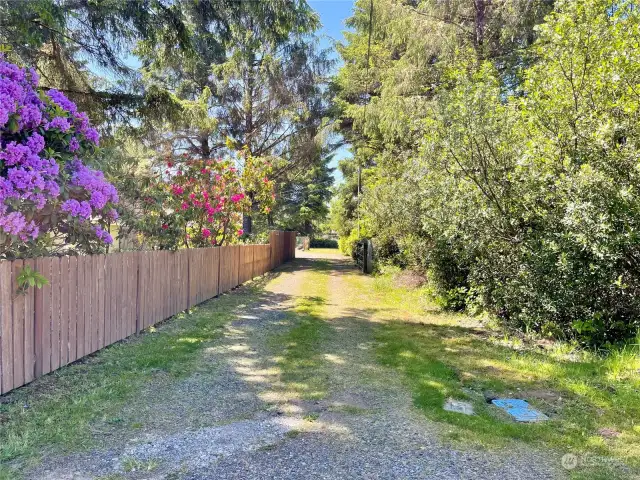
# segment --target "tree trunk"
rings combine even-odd
[[[208,135],[204,134],[203,134],[200,139],[201,155],[203,159],[207,159],[209,158],[211,154],[211,150],[209,144],[209,139]]]
[[[253,115],[253,110],[254,76],[255,52],[249,52],[245,73],[245,82],[243,96],[243,105],[245,125],[244,140],[245,145],[248,149],[250,155],[253,154],[253,138],[254,134]],[[251,210],[247,213],[243,213],[242,227],[244,234],[252,234],[252,221],[251,212],[254,208],[253,201],[253,194],[249,193],[251,201]]]
[[[252,230],[252,219],[251,215],[243,214],[242,225],[242,227],[244,234],[251,234]]]
[[[254,200],[254,196],[253,192],[248,192],[247,194],[250,200],[251,200],[251,204],[250,209],[248,213],[243,213],[242,224],[242,229],[245,234],[252,234],[252,218],[251,214],[253,210],[257,207],[257,205]]]
[[[486,12],[491,0],[474,0],[475,14],[475,37],[474,42],[476,51],[478,56],[482,57],[484,53],[483,50],[484,41],[486,25]]]

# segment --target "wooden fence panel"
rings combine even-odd
[[[127,270],[127,265],[126,254],[121,253],[116,255],[116,260],[112,266],[117,282],[114,286],[113,293],[115,294],[108,300],[112,302],[112,308],[115,312],[114,327],[115,331],[114,341],[117,341],[125,337],[126,324],[127,308],[125,297],[128,293],[126,280]]]
[[[7,392],[180,312],[263,274],[295,256],[295,232],[271,232],[269,245],[243,245],[183,250],[175,252],[163,251],[134,252],[74,257],[54,257],[0,262],[0,393]],[[29,288],[23,294],[17,295],[17,278],[26,264],[46,277],[50,283],[39,289]]]
[[[24,383],[24,297],[18,293],[13,295],[12,306],[12,330],[11,334],[13,343],[12,347],[13,353],[12,357],[13,369],[13,382],[14,386],[20,385]],[[11,286],[14,291],[17,287],[17,278],[25,263],[21,260],[17,260],[12,263],[12,269]]]
[[[48,349],[45,347],[48,340],[48,324],[45,330],[45,293],[48,287],[44,286],[45,287],[35,290],[34,322],[35,338],[34,344],[35,366],[35,376],[36,378],[48,372],[48,361],[46,366],[44,356],[48,356]],[[35,267],[38,272],[49,279],[49,270],[50,258],[37,258]],[[2,301],[1,290],[0,292],[0,305]],[[0,369],[2,362],[0,357]]]
[[[60,366],[63,366],[69,363],[69,347],[68,343],[69,325],[69,314],[68,316],[69,306],[68,288],[69,280],[69,256],[60,257],[60,276],[59,289],[55,292],[59,294],[60,313],[59,320],[59,336],[60,340],[59,349],[59,356]]]
[[[122,338],[125,338],[135,333],[136,325],[136,306],[137,296],[136,292],[137,280],[137,271],[138,267],[136,254],[133,252],[126,252],[127,276],[127,294],[125,297],[127,302],[127,306],[126,329]]]
[[[168,306],[168,313],[167,318],[178,313],[177,298],[180,295],[175,295],[179,291],[178,276],[176,264],[178,256],[176,252],[169,252],[167,256],[167,262],[165,269],[167,276],[167,291],[166,291]]]
[[[31,382],[35,377],[35,294],[36,289],[30,287],[25,293],[24,335],[25,347],[24,384]],[[34,259],[25,260],[25,265],[34,270],[36,263]]]
[[[87,269],[88,277],[87,285],[88,287],[87,301],[85,304],[85,313],[86,317],[85,328],[85,354],[91,354],[97,350],[97,307],[95,307],[97,295],[97,280],[96,282],[97,258],[90,256],[86,258],[86,263],[85,268]]]
[[[219,282],[219,293],[224,293],[232,289],[232,284],[233,253],[233,247],[229,246],[220,247]]]
[[[205,254],[204,271],[207,288],[205,292],[205,299],[213,298],[218,295],[219,272],[220,252],[219,246],[214,248],[209,248],[204,250]]]
[[[60,351],[61,347],[60,332],[61,328],[60,323],[60,315],[61,301],[60,297],[61,283],[61,265],[60,258],[53,258],[51,265],[51,276],[49,280],[52,286],[51,291],[51,370],[57,370],[61,365]]]
[[[234,251],[233,258],[233,269],[232,273],[233,277],[232,282],[233,288],[237,287],[240,283],[240,259],[241,245],[236,245],[231,247]]]
[[[118,289],[118,278],[116,265],[120,257],[119,253],[106,256],[105,263],[105,289],[104,293],[105,299],[105,329],[106,341],[110,343],[114,342],[118,335],[118,314],[115,300],[118,296],[117,287]]]
[[[160,257],[163,253],[158,251],[152,258],[152,271],[150,279],[150,288],[152,293],[151,310],[152,312],[149,321],[149,326],[153,325],[156,319],[161,317],[162,313],[160,302],[161,284]]]
[[[121,287],[121,280],[118,268],[121,258],[121,254],[113,254],[107,256],[105,260],[105,289],[104,293],[105,327],[106,342],[113,342],[117,341],[119,330],[119,325],[120,313],[118,305],[118,300],[121,296],[122,292]]]
[[[198,302],[199,290],[199,280],[198,278],[199,270],[197,267],[199,260],[199,253],[197,249],[193,249],[188,251],[189,273],[189,307],[195,306]]]
[[[271,245],[266,245],[265,248],[263,262],[263,274],[271,270],[270,267],[271,252],[272,248]]]
[[[112,290],[112,294],[108,299],[112,304],[111,308],[115,318],[112,319],[114,330],[114,341],[117,341],[125,337],[125,329],[126,307],[125,296],[128,294],[126,280],[126,254],[116,254],[114,261],[111,266],[112,275],[116,280],[113,285]]]
[[[78,285],[77,278],[77,257],[69,257],[69,281],[67,286],[68,306],[68,359],[68,363],[73,362],[79,358],[77,355],[77,289]]]
[[[100,305],[99,297],[101,293],[100,291],[99,272],[99,266],[98,255],[90,257],[92,258],[92,286],[93,284],[92,292],[91,307],[92,323],[91,328],[92,332],[92,352],[99,350],[101,348],[100,343],[101,334],[100,319],[100,315],[99,311]]]
[[[241,284],[251,279],[251,269],[253,260],[251,246],[241,245],[243,246],[239,246],[239,272],[238,283]]]
[[[140,286],[139,296],[140,300],[140,329],[146,329],[149,323],[150,311],[149,303],[151,297],[150,286],[150,278],[151,260],[152,256],[144,252],[141,257]]]
[[[85,300],[85,284],[84,257],[77,257],[77,294],[76,313],[77,317],[76,328],[76,358],[79,359],[85,356]]]
[[[158,300],[160,307],[160,311],[154,320],[154,324],[159,321],[169,316],[169,311],[167,299],[167,277],[168,271],[167,264],[169,251],[161,251],[159,256],[158,269],[158,277],[157,279],[160,283],[160,288]]]
[[[163,302],[164,286],[163,266],[165,254],[166,252],[159,250],[153,258],[153,274],[151,281],[154,299],[153,306],[153,315],[149,325],[154,325],[158,320],[164,317],[164,311],[165,311]]]
[[[91,316],[91,301],[93,286],[92,265],[92,261],[91,257],[86,257],[81,257],[81,265],[79,268],[83,268],[85,281],[83,286],[84,310],[84,354],[87,355],[92,352]]]
[[[11,281],[12,279],[12,263],[8,261],[0,261],[0,357],[1,371],[0,392],[4,393],[15,388],[13,377],[13,332],[12,309],[12,302],[13,290]]]

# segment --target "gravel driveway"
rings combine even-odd
[[[196,373],[186,379],[158,378],[148,385],[139,402],[122,412],[123,424],[138,426],[111,432],[99,450],[62,457],[50,456],[27,476],[33,479],[307,479],[525,479],[564,478],[557,455],[517,445],[507,451],[483,451],[452,446],[441,440],[441,432],[448,427],[431,422],[412,406],[411,397],[396,374],[376,363],[373,348],[373,324],[365,309],[354,309],[348,280],[357,274],[343,258],[309,255],[283,267],[267,284],[263,295],[238,310],[237,319],[227,326],[222,340],[202,353]],[[319,347],[323,365],[314,372],[327,386],[327,394],[318,399],[306,399],[282,380],[279,359],[287,345],[279,345],[276,340],[296,325],[295,304],[313,290],[319,271],[328,287],[328,297],[320,299],[323,319],[330,328]]]

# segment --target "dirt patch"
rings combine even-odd
[[[401,288],[414,289],[418,288],[422,286],[427,282],[427,278],[425,274],[415,270],[403,270],[393,276],[393,283],[395,287]]]
[[[605,438],[615,438],[620,437],[621,433],[611,428],[603,428],[599,430],[598,431],[599,435]]]

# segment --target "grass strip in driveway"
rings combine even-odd
[[[65,367],[3,397],[0,406],[0,480],[19,478],[21,470],[37,461],[42,455],[80,451],[97,446],[104,429],[114,426],[118,428],[135,428],[135,426],[122,425],[118,413],[126,402],[140,402],[151,401],[138,395],[146,384],[159,373],[178,379],[188,376],[196,367],[200,351],[221,336],[223,326],[234,318],[238,307],[260,298],[262,280],[258,280],[233,293],[209,301],[193,309],[191,313],[182,313],[138,336],[134,336],[110,346],[74,364]]]
[[[292,310],[287,313],[288,320],[293,326],[284,333],[276,335],[269,340],[270,347],[277,354],[277,364],[280,371],[280,378],[285,385],[286,390],[304,400],[317,400],[323,398],[327,395],[327,376],[323,371],[325,361],[321,353],[321,345],[327,341],[330,334],[330,327],[323,316],[324,307],[328,297],[329,265],[319,260],[313,270],[306,272],[305,282],[301,287],[300,296],[296,301]]]

